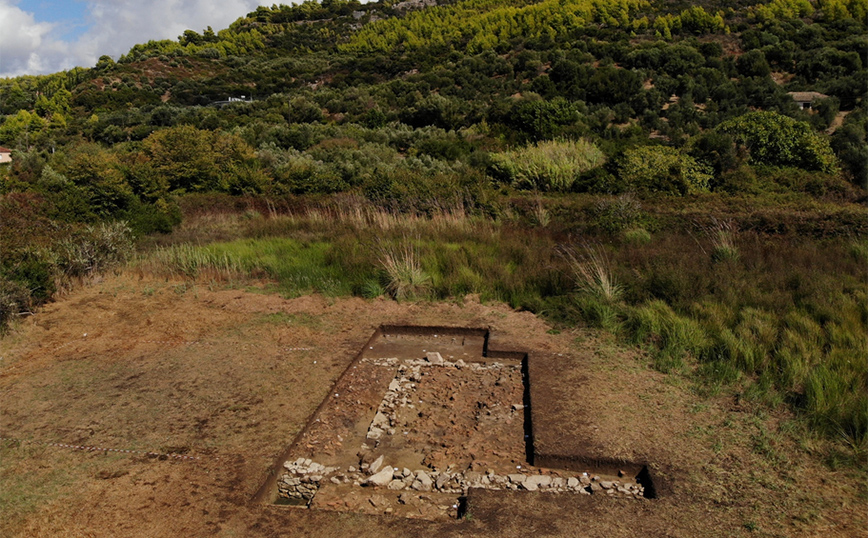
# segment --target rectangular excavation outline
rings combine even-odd
[[[364,365],[366,351],[373,349],[377,342],[386,335],[432,336],[459,337],[482,338],[481,357],[455,361],[473,364],[494,364],[498,359],[520,365],[522,384],[522,404],[524,412],[525,459],[529,465],[541,468],[539,475],[522,475],[516,473],[505,476],[492,475],[483,477],[484,485],[476,475],[474,480],[464,480],[465,476],[447,483],[436,470],[432,473],[422,472],[421,487],[417,469],[412,478],[405,475],[407,470],[394,469],[393,485],[402,478],[408,488],[413,484],[423,491],[446,491],[453,494],[462,493],[453,508],[459,508],[471,488],[539,490],[581,493],[600,493],[633,497],[656,498],[656,492],[646,464],[596,458],[588,459],[566,454],[538,454],[534,452],[530,370],[527,365],[533,360],[533,352],[490,349],[490,330],[486,328],[380,325],[332,386],[328,396],[335,394],[336,389],[355,368]],[[317,485],[328,477],[335,485],[340,482],[335,473],[346,483],[350,481],[341,469],[320,464],[308,458],[292,458],[293,453],[307,433],[316,425],[324,409],[333,403],[331,398],[326,397],[309,419],[307,423],[275,463],[267,479],[254,498],[257,502],[272,503],[278,498],[278,482],[283,478],[285,469],[300,482]],[[386,473],[379,468],[383,458],[366,467],[367,474],[350,476],[357,484],[371,484],[370,477]],[[435,483],[430,475],[440,479],[448,487],[429,486],[428,482]],[[580,474],[566,478],[558,476],[572,471]],[[304,505],[309,505],[319,488],[314,488],[313,493]],[[616,474],[619,478],[594,476],[598,474]],[[460,485],[460,492],[447,484]],[[388,482],[381,476],[381,488]],[[359,468],[353,471],[361,474],[363,469]]]

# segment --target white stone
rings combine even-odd
[[[386,466],[381,470],[377,473],[369,477],[365,482],[365,484],[379,486],[387,486],[392,480],[393,472],[393,468],[390,466]]]
[[[379,411],[378,411],[375,416],[373,420],[371,429],[377,427],[383,429],[387,428],[390,424],[389,419],[386,415]]]
[[[411,487],[418,491],[428,491],[432,490],[433,482],[428,474],[421,470],[417,470],[415,474],[416,479],[413,483]]]
[[[383,464],[384,460],[384,455],[381,455],[371,463],[368,468],[368,474],[375,474],[379,471]]]
[[[551,477],[547,475],[533,475],[528,477],[524,482],[525,487],[531,483],[539,487],[548,487],[551,483]]]
[[[428,362],[433,365],[441,365],[445,362],[439,352],[427,352],[426,357]]]

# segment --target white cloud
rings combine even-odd
[[[116,58],[128,52],[133,45],[151,40],[175,39],[188,28],[200,32],[209,25],[216,31],[227,27],[230,23],[265,3],[258,0],[88,0],[89,28],[73,42],[64,42],[52,37],[52,33],[58,28],[53,24],[35,21],[34,15],[13,5],[13,0],[0,0],[0,77],[24,74],[41,74],[55,72],[76,66],[93,67],[100,56],[109,55]]]
[[[0,0],[0,76],[10,76],[34,72],[43,72],[46,68],[46,55],[51,56],[60,48],[58,43],[52,40],[50,34],[54,28],[54,24],[37,22],[32,15],[11,4],[6,0]]]

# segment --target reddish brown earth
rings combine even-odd
[[[642,355],[588,331],[572,330],[550,335],[549,326],[533,315],[477,302],[400,304],[388,300],[334,299],[315,296],[288,300],[272,295],[121,276],[83,287],[27,319],[0,343],[0,452],[0,533],[4,536],[583,536],[866,536],[864,477],[845,466],[835,469],[822,464],[819,440],[791,435],[790,418],[724,398],[699,398],[688,376],[655,374]],[[539,439],[553,453],[581,444],[583,453],[646,463],[669,486],[660,498],[647,501],[522,492],[472,491],[466,519],[434,521],[271,506],[251,501],[269,473],[376,328],[382,324],[437,325],[487,327],[498,336],[499,349],[533,349],[548,358],[538,387],[551,397],[534,409],[559,427],[560,437]],[[432,417],[432,423],[447,420],[450,410],[444,408]],[[429,434],[419,427],[422,444]]]

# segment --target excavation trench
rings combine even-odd
[[[532,357],[529,353],[489,349],[489,330],[481,328],[382,326],[377,330],[332,387],[330,393],[276,464],[256,500],[328,510],[351,511],[433,519],[459,516],[468,492],[475,488],[643,498],[654,497],[654,486],[645,465],[554,455],[535,455],[531,381],[528,364]]]

